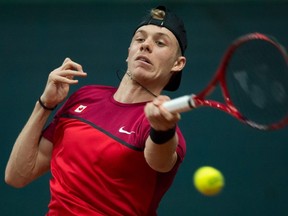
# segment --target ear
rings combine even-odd
[[[182,71],[186,64],[186,58],[183,56],[179,56],[181,57],[178,57],[173,66],[171,70],[171,72],[177,72]]]

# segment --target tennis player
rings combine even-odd
[[[178,169],[186,153],[186,144],[177,124],[180,119],[180,113],[170,113],[160,105],[170,99],[166,96],[160,95],[162,90],[175,91],[179,86],[181,79],[181,74],[186,62],[184,54],[187,45],[186,34],[183,23],[178,17],[163,6],[159,6],[151,11],[135,29],[128,52],[127,63],[127,70],[118,88],[107,86],[91,85],[82,87],[72,95],[56,113],[52,122],[44,128],[53,109],[65,99],[69,91],[69,86],[78,83],[78,78],[87,76],[81,65],[67,58],[60,67],[50,73],[45,89],[36,104],[31,116],[16,140],[6,168],[5,179],[8,184],[18,188],[23,187],[48,171],[51,172],[50,188],[51,198],[49,205],[48,216],[88,216],[109,215],[113,216],[144,215],[150,216],[157,215],[157,209],[162,198],[171,185]]]

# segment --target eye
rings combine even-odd
[[[162,47],[166,45],[163,41],[159,40],[155,41],[155,43],[160,47]]]
[[[136,33],[134,39],[134,41],[141,43],[145,41],[145,36],[144,35],[140,33]]]
[[[145,39],[141,37],[137,37],[135,40],[135,41],[140,42],[144,42],[145,40]]]

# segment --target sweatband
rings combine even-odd
[[[161,131],[155,130],[155,129],[151,127],[150,132],[150,137],[152,141],[156,144],[163,144],[165,143],[174,137],[176,130],[176,126],[171,129],[165,131]]]

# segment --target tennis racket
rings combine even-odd
[[[273,38],[260,33],[251,33],[240,37],[233,42],[226,51],[218,68],[213,78],[204,90],[197,94],[187,95],[180,97],[164,103],[163,105],[169,112],[185,112],[200,107],[207,106],[221,110],[231,115],[242,122],[254,128],[262,130],[273,130],[283,128],[288,122],[288,58],[284,47]],[[223,98],[223,102],[216,101],[208,98],[208,97],[218,85],[220,87]]]

